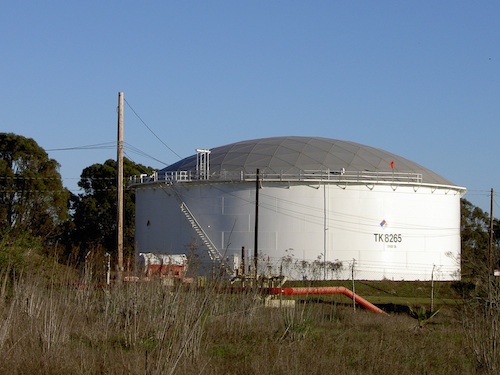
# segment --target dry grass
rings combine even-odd
[[[265,308],[261,296],[254,294],[224,294],[209,286],[202,289],[170,288],[159,282],[127,284],[109,289],[94,287],[80,289],[73,287],[71,282],[48,282],[45,278],[24,275],[9,285],[0,295],[0,373],[5,374],[266,374],[465,374],[485,373],[485,367],[480,368],[457,312],[446,307],[423,328],[418,328],[418,322],[406,314],[383,316],[357,309],[355,314],[350,307],[336,302],[326,303],[311,299],[292,308]],[[5,279],[5,274],[0,273],[0,281]]]

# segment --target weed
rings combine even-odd
[[[434,317],[438,314],[440,310],[439,309],[435,311],[428,310],[423,306],[409,306],[410,316],[418,320],[418,328],[422,328]]]
[[[294,341],[298,341],[304,339],[311,329],[311,322],[308,316],[305,312],[305,307],[293,308],[288,308],[284,307],[286,308],[281,308],[283,318],[284,328],[283,333],[279,339],[281,341],[287,339]]]

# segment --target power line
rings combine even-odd
[[[108,142],[106,143],[96,144],[92,145],[76,146],[72,147],[60,148],[47,149],[46,152],[63,151],[70,151],[85,150],[108,149],[116,149],[116,142]],[[153,160],[166,166],[170,164],[153,157],[150,155],[136,147],[128,143],[125,143],[126,148],[131,152],[146,158]],[[129,157],[130,161],[133,159]]]
[[[51,152],[56,151],[67,151],[84,150],[105,149],[112,149],[116,147],[116,143],[112,142],[109,142],[105,143],[98,144],[79,146],[63,148],[46,149],[45,151]]]
[[[127,105],[141,122],[165,147],[173,153],[180,159],[182,159],[182,157],[178,154],[165,143],[146,123],[137,113],[131,106],[125,98],[124,100]]]
[[[279,205],[281,209],[277,210],[275,205],[263,202],[259,203],[260,207],[274,211],[278,214],[284,216],[294,219],[299,219],[306,223],[316,224],[320,225],[323,221],[323,210],[319,208],[309,210],[310,206],[285,199],[279,198],[275,201],[285,203],[285,205]],[[370,218],[328,210],[329,224],[331,228],[361,234],[373,234],[372,228],[373,224]],[[410,238],[435,237],[446,237],[455,235],[454,231],[459,228],[449,227],[445,227],[435,228],[423,225],[415,225],[415,223],[409,223],[399,222],[395,228],[409,232],[405,235]],[[254,204],[254,200],[245,198],[224,189],[219,188],[216,184],[211,187],[246,204]],[[167,194],[167,189],[174,189],[179,196],[184,199],[184,194],[174,187],[174,185],[160,185],[162,190]],[[275,198],[263,193],[262,195],[269,198]],[[423,235],[420,233],[430,231],[432,232]],[[304,207],[311,212],[304,212]],[[286,205],[292,207],[283,207]],[[351,226],[355,223],[355,227]]]
[[[166,166],[170,164],[169,163],[164,162],[150,155],[143,151],[128,143],[125,143],[126,149],[131,152],[141,156],[149,158],[153,160]],[[130,157],[128,158],[132,160]]]

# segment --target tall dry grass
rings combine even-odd
[[[476,367],[490,373],[498,373],[500,370],[500,281],[496,278],[491,276],[482,279],[473,290],[469,290],[463,301],[461,313],[467,340],[476,361]]]
[[[69,272],[66,280],[58,277],[57,282],[25,272],[21,277],[10,279],[0,295],[0,373],[5,374],[289,374],[465,374],[484,373],[485,368],[478,365],[459,316],[450,308],[445,308],[423,328],[418,328],[418,322],[407,315],[383,316],[357,309],[354,314],[349,301],[339,297],[327,304],[312,297],[292,307],[266,308],[260,295],[252,292],[235,294],[221,293],[217,283],[201,288],[176,286],[168,287],[158,280],[147,283],[125,284],[108,289],[96,286],[77,288]],[[5,280],[5,273],[0,273],[0,280]]]

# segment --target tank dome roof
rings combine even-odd
[[[352,142],[319,137],[292,136],[263,138],[242,141],[210,149],[210,172],[220,172],[224,171],[254,173],[258,167],[262,173],[297,173],[310,170],[338,170],[345,169],[346,171],[397,172],[418,173],[422,175],[422,182],[427,184],[450,185],[455,185],[439,175],[420,165],[402,157],[380,149]],[[196,154],[179,161],[165,168],[161,172],[196,171]]]

